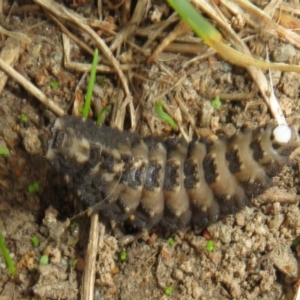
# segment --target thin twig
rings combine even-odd
[[[99,213],[93,213],[91,217],[91,223],[90,232],[87,249],[85,257],[85,265],[83,277],[83,282],[82,291],[83,299],[88,300],[94,300],[94,288],[95,276],[96,270],[95,265],[97,253],[100,226],[99,225]]]
[[[37,88],[28,80],[20,74],[10,66],[4,61],[0,58],[0,68],[21,85],[31,94],[34,96],[50,110],[58,116],[61,117],[66,114],[65,113],[65,112],[51,100],[47,98],[48,97]]]
[[[115,38],[110,47],[111,51],[113,51],[121,45],[136,29],[140,23],[143,19],[147,5],[148,0],[139,0],[136,6],[132,17],[130,20],[123,29],[119,31]]]

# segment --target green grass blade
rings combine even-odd
[[[163,102],[161,101],[157,101],[155,104],[155,111],[159,118],[164,121],[168,123],[171,127],[173,130],[177,130],[177,128],[178,128],[176,123],[170,115],[165,112],[164,113],[163,106]]]
[[[12,260],[9,252],[5,244],[1,231],[0,232],[0,252],[2,252],[4,258],[8,266],[10,272],[15,278],[17,274],[16,271],[15,266]]]
[[[103,121],[103,118],[104,114],[110,111],[111,107],[110,105],[106,105],[100,112],[97,118],[96,124],[99,125],[101,125]]]
[[[91,103],[92,93],[93,91],[96,74],[96,70],[98,62],[98,49],[95,49],[92,65],[90,76],[88,84],[87,94],[86,94],[84,106],[82,112],[82,116],[87,119],[89,111]]]
[[[204,40],[203,41],[209,44],[209,39],[218,40],[222,39],[220,32],[205,19],[193,6],[188,0],[166,0],[170,5],[180,16],[196,33],[200,37]]]

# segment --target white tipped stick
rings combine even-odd
[[[289,142],[292,136],[292,132],[291,128],[287,125],[285,124],[281,124],[283,125],[279,125],[274,129],[273,133],[275,141],[281,144],[284,144]]]

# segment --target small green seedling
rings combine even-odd
[[[215,244],[214,246],[214,241],[212,240],[208,240],[206,244],[206,250],[209,252],[213,252],[214,250]]]
[[[120,254],[120,259],[122,262],[126,261],[127,257],[127,253],[124,249]]]
[[[73,221],[72,220],[70,227],[71,229],[75,229],[77,226],[78,225],[77,222]]]
[[[33,182],[33,183],[29,185],[28,190],[31,194],[32,193],[38,192],[40,187],[38,182]]]
[[[96,124],[99,125],[101,125],[103,121],[103,118],[104,114],[110,111],[111,107],[110,105],[106,105],[100,112],[97,118]]]
[[[96,76],[96,72],[98,61],[98,49],[96,49],[94,53],[93,59],[90,76],[89,80],[88,85],[87,93],[85,97],[85,101],[83,109],[81,111],[83,117],[87,119],[90,108],[91,103],[92,95],[93,90]]]
[[[7,264],[9,270],[11,274],[15,277],[17,276],[17,274],[16,269],[9,252],[5,244],[1,231],[0,232],[0,254],[1,252]]]
[[[171,295],[173,291],[173,287],[172,286],[168,286],[165,290],[165,292],[164,290],[165,295],[170,296]]]
[[[216,96],[211,102],[211,104],[214,109],[218,109],[221,108],[222,104],[222,103],[219,96]]]
[[[26,114],[22,113],[22,115],[21,113],[19,117],[20,119],[21,124],[22,123],[26,123],[28,120]]]
[[[164,113],[163,106],[163,102],[161,101],[157,101],[155,104],[155,111],[159,118],[164,121],[168,123],[171,127],[173,130],[177,130],[177,128],[178,128],[176,123],[170,115],[165,112]]]
[[[10,155],[8,154],[10,153],[8,148],[6,147],[0,147],[0,155],[6,156]]]
[[[52,81],[50,82],[50,86],[52,89],[56,89],[59,85],[58,81]]]
[[[171,246],[173,246],[175,243],[174,239],[170,237],[169,239],[168,237],[168,244]]]
[[[76,266],[78,262],[78,259],[74,259],[72,262],[73,266]]]
[[[42,255],[39,262],[41,266],[42,265],[48,265],[49,263],[49,256],[45,255]]]
[[[34,247],[35,247],[39,246],[40,242],[37,236],[33,236],[31,239],[31,241]]]

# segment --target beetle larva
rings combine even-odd
[[[103,126],[99,128],[93,121],[67,116],[57,119],[52,129],[52,135],[46,157],[50,160],[57,171],[63,174],[70,190],[76,193],[81,201],[88,207],[95,207],[103,217],[119,222],[128,221],[137,229],[150,229],[159,224],[168,230],[184,229],[189,224],[202,228],[219,219],[221,214],[232,214],[245,207],[253,196],[259,195],[271,185],[271,178],[279,173],[283,165],[289,164],[289,155],[299,144],[297,130],[292,128],[291,140],[284,144],[277,143],[273,137],[274,126],[270,125],[253,131],[248,129],[229,138],[223,137],[213,140],[194,139],[190,144],[180,139],[168,138],[164,140],[156,137],[141,138],[138,134],[123,132]]]

